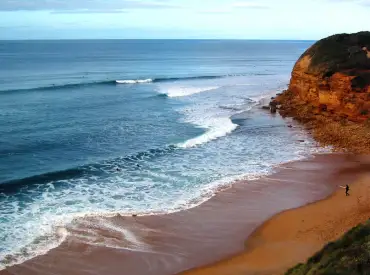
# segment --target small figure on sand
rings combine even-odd
[[[345,188],[346,194],[346,196],[349,196],[349,192],[350,188],[349,189],[348,183]]]

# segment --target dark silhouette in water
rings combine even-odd
[[[349,196],[349,191],[350,189],[348,185],[347,184],[345,189],[346,191],[346,196]]]
[[[276,113],[277,109],[277,102],[272,100],[269,104],[271,114],[272,113]]]

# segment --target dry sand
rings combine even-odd
[[[346,197],[344,189],[339,187],[335,193],[328,198],[321,201],[304,206],[300,208],[286,211],[275,216],[266,222],[254,232],[246,242],[246,251],[240,255],[227,259],[206,267],[183,273],[183,275],[229,275],[270,274],[283,274],[291,267],[301,262],[305,262],[308,258],[321,249],[327,243],[337,239],[353,227],[364,222],[370,218],[370,169],[359,171],[360,179],[350,184],[350,196]],[[368,161],[368,158],[362,158],[365,165]]]

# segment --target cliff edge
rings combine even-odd
[[[275,104],[280,106],[279,111],[282,116],[291,116],[304,123],[311,129],[314,136],[317,140],[325,145],[332,145],[336,148],[360,153],[370,153],[370,32],[361,32],[352,34],[339,34],[328,37],[317,42],[308,49],[298,60],[293,69],[289,88],[275,99]]]

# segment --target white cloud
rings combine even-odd
[[[23,10],[34,11],[41,10],[64,11],[79,10],[83,12],[92,11],[108,11],[113,12],[114,10],[137,9],[158,9],[181,8],[181,6],[174,4],[168,0],[110,0],[108,1],[100,0],[33,0],[0,0],[0,11],[12,11]]]
[[[366,6],[370,6],[370,0],[326,0],[327,2],[332,3],[336,3],[349,4],[353,4],[368,7]]]
[[[209,14],[216,14],[214,15],[221,14],[226,14],[231,13],[239,9],[245,9],[243,10],[249,9],[253,10],[254,9],[270,9],[270,6],[249,1],[236,1],[238,2],[233,2],[227,5],[221,5],[215,8],[199,10],[198,13]]]
[[[244,1],[238,1],[240,2],[235,2],[231,5],[235,8],[250,9],[269,9],[270,7],[268,5],[260,4],[256,2]]]
[[[232,12],[232,10],[230,9],[207,9],[205,10],[204,10],[196,11],[201,14],[216,14],[214,15],[221,14],[227,14]]]

